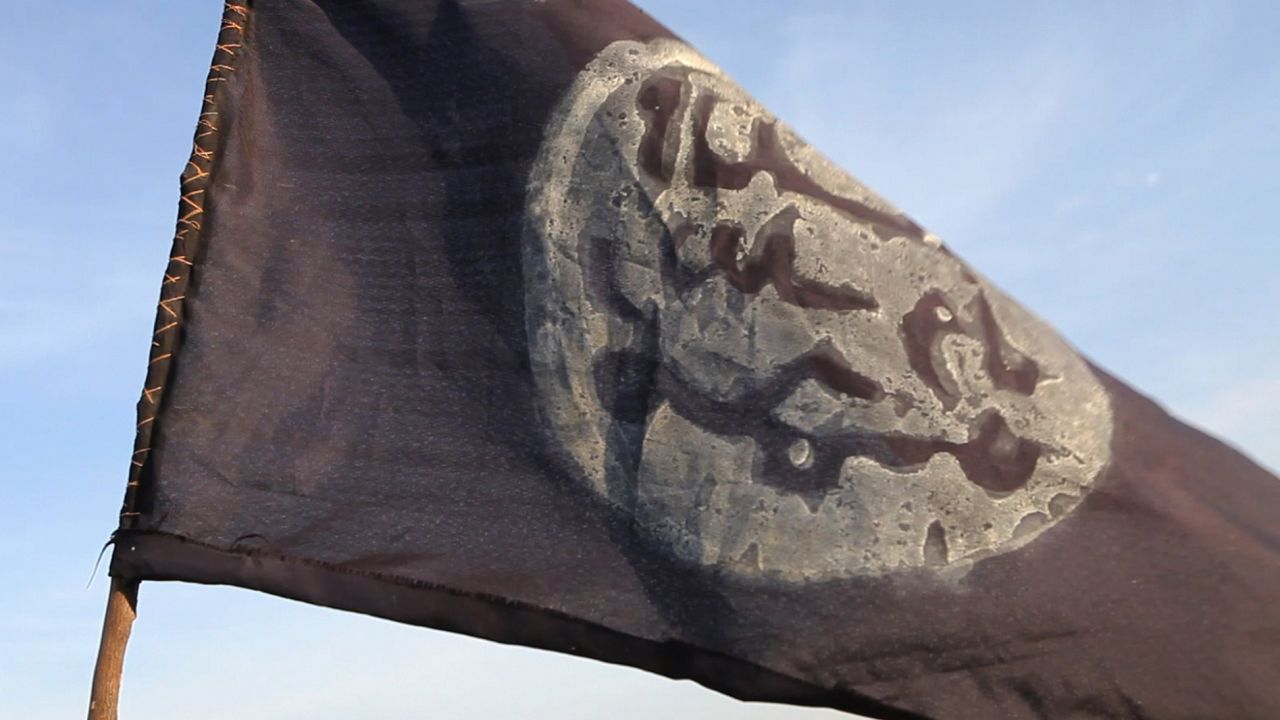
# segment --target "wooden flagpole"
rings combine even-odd
[[[92,684],[87,720],[116,720],[122,673],[126,647],[136,614],[138,580],[128,581],[112,578]]]
[[[235,68],[249,14],[249,4],[241,0],[226,0],[213,60],[206,83],[206,93],[195,135],[193,152],[181,180],[180,216],[158,311],[157,329],[143,397],[139,402],[139,423],[134,455],[121,518],[121,529],[129,529],[139,514],[135,508],[141,475],[148,454],[159,398],[171,370],[170,361],[176,349],[175,331],[182,319],[181,303],[191,267],[188,246],[201,229],[200,218],[204,211],[200,198],[208,185],[217,136],[218,105],[214,98]],[[113,578],[111,585],[94,673],[88,715],[89,720],[116,720],[125,652],[136,612],[138,581],[123,581]]]

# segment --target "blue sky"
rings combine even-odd
[[[1275,3],[873,3],[808,0],[787,2],[647,0],[641,4],[716,61],[818,147],[935,231],[982,272],[1052,323],[1094,360],[1150,394],[1185,419],[1222,436],[1272,468],[1280,467],[1280,248],[1272,217],[1280,192],[1280,50],[1274,40],[1280,9]],[[113,527],[125,478],[155,303],[174,225],[178,173],[185,163],[220,10],[220,2],[8,0],[0,6],[0,281],[0,472],[10,513],[0,552],[0,717],[61,718],[82,714],[107,584],[84,590],[98,549]],[[124,681],[126,718],[328,718],[373,717],[595,718],[606,701],[616,718],[686,717],[707,713],[730,720],[836,717],[833,713],[737,704],[708,691],[635,671],[423,630],[224,588],[146,584]]]

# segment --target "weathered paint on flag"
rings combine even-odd
[[[183,191],[176,245],[165,277],[132,471],[111,571],[118,577],[231,584],[398,620],[641,667],[746,698],[831,706],[879,717],[988,718],[1273,718],[1280,712],[1280,482],[1222,444],[1182,425],[1099,369],[897,209],[822,156],[693,49],[624,1],[261,0],[228,6]]]

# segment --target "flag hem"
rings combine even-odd
[[[253,549],[224,549],[164,532],[128,530],[118,533],[110,571],[111,576],[128,580],[177,581],[236,586],[317,605],[371,615],[390,620],[494,641],[563,653],[641,669],[673,679],[687,679],[740,700],[833,708],[883,720],[928,720],[925,716],[894,708],[852,691],[820,687],[780,672],[675,640],[657,640],[636,636],[546,608],[426,582]]]

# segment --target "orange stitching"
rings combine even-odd
[[[203,214],[203,207],[198,203],[190,198],[194,195],[203,194],[204,190],[200,189],[180,196],[180,202],[190,205],[192,209],[178,219],[178,223],[200,229],[200,224],[192,219]]]
[[[202,105],[196,126],[191,155],[180,179],[181,194],[171,254],[162,287],[174,286],[174,293],[182,293],[193,264],[190,253],[196,249],[187,245],[192,231],[199,232],[204,209],[201,196],[207,187],[215,154],[214,138],[219,132],[219,112],[216,83],[225,82],[237,69],[232,63],[243,46],[243,35],[250,13],[248,5],[226,2],[212,64],[207,75]],[[176,338],[168,338],[162,346],[161,338],[182,324],[181,304],[185,299],[184,293],[159,300],[157,312],[157,327],[153,333],[153,355],[148,364],[148,386],[144,385],[141,416],[147,407],[153,408],[149,416],[139,419],[124,506],[120,515],[122,527],[134,527],[142,513],[134,510],[153,428],[149,428],[157,419],[155,409],[163,399],[167,376],[172,370],[173,355],[178,351]]]
[[[186,295],[182,295],[167,299],[161,300],[158,305],[163,309],[172,317],[177,318],[178,316],[176,312],[171,308],[167,304],[179,301],[184,299]]]
[[[202,178],[208,175],[208,171],[202,168],[192,160],[188,160],[188,166],[193,169],[195,172],[182,180],[182,184],[186,184]]]

